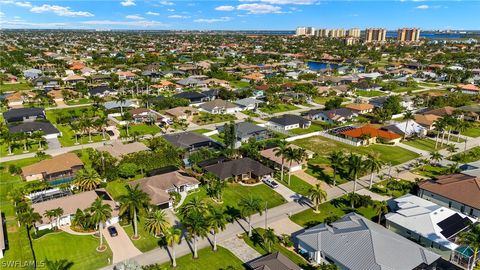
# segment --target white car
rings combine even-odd
[[[268,178],[263,178],[262,181],[264,183],[268,186],[274,189],[278,187],[279,186],[277,182],[276,182],[270,177],[266,177]]]

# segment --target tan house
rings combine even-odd
[[[114,157],[118,159],[119,159],[126,155],[142,151],[146,151],[150,149],[144,144],[140,142],[136,142],[124,144],[122,142],[118,141],[114,141],[111,143],[105,144],[104,146],[97,148],[98,151],[103,152],[107,152]]]
[[[345,105],[345,107],[357,113],[358,114],[364,114],[369,113],[373,111],[374,107],[372,104],[366,103],[353,103]]]
[[[428,114],[420,115],[422,114],[417,114],[413,117],[415,117],[415,122],[419,124],[429,130],[432,130],[433,128],[434,122],[440,118],[441,118],[440,116],[432,114]]]
[[[199,113],[199,110],[193,107],[176,107],[165,111],[165,115],[166,114],[173,117],[172,118],[177,120],[180,119],[191,120],[191,118]]]
[[[75,174],[78,170],[82,169],[84,165],[77,155],[73,153],[66,153],[54,157],[50,159],[43,160],[39,162],[22,168],[22,177],[27,181],[41,180],[50,182],[53,185],[70,182],[74,178]]]

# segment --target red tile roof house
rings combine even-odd
[[[461,91],[462,93],[466,94],[479,95],[480,93],[480,87],[477,86],[473,84],[458,84],[457,87],[457,89]]]
[[[343,135],[342,136],[355,142],[361,141],[361,145],[367,145],[376,143],[378,140],[382,140],[387,143],[398,143],[403,137],[395,133],[378,129],[372,126],[367,125],[361,127],[345,131],[339,134]]]

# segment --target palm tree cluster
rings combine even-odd
[[[7,147],[8,151],[8,155],[12,155],[15,148],[23,148],[23,152],[28,152],[32,147],[35,143],[38,143],[38,150],[40,151],[44,149],[43,147],[46,143],[46,139],[43,137],[45,132],[41,131],[29,132],[14,133],[10,133],[6,126],[2,122],[2,126],[0,126],[0,138]]]
[[[435,132],[436,130],[435,145],[435,149],[437,149],[440,142],[440,146],[448,146],[451,140],[450,139],[453,130],[459,134],[463,132],[469,128],[470,124],[464,120],[459,118],[457,114],[448,115],[448,114],[440,118],[435,121],[433,125]],[[460,137],[461,136],[457,135],[457,142],[460,142]],[[447,137],[445,142],[445,136]]]
[[[288,162],[290,169],[292,166],[293,162],[300,163],[304,162],[307,158],[308,156],[306,150],[302,148],[294,148],[290,147],[286,141],[281,141],[278,146],[274,150],[275,154],[277,157],[281,157],[281,181],[283,182],[284,178],[285,162]],[[288,185],[290,185],[291,181],[291,172],[289,169],[288,174]]]

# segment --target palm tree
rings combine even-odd
[[[158,209],[156,210],[149,211],[149,212],[145,221],[145,227],[147,231],[151,233],[155,236],[159,236],[160,235],[166,231],[170,225],[169,220],[168,222],[166,214],[162,209]]]
[[[30,233],[32,228],[35,228],[35,223],[39,222],[43,219],[39,213],[35,212],[33,208],[32,208],[28,205],[26,205],[26,207],[18,217],[21,224],[23,224],[26,228],[27,233],[31,250],[33,257],[34,265],[34,269],[36,269],[36,265],[37,265],[35,252],[33,246],[33,244]]]
[[[104,116],[102,116],[96,120],[96,126],[98,126],[102,131],[102,140],[106,140],[105,131],[105,129],[108,123],[108,118]]]
[[[189,236],[193,240],[194,254],[193,258],[196,259],[198,258],[198,250],[197,243],[198,237],[202,237],[202,238],[206,236],[208,232],[208,225],[207,220],[202,212],[198,211],[193,211],[187,215],[182,222],[188,232]]]
[[[302,164],[308,157],[306,150],[302,148],[292,149],[293,159],[293,161],[299,164]],[[290,185],[291,176],[291,172],[289,169],[289,179],[288,184]],[[291,166],[291,160],[290,162],[290,168]]]
[[[378,155],[376,154],[371,153],[369,154],[368,154],[367,158],[364,163],[364,169],[365,169],[371,173],[370,176],[369,187],[371,190],[373,183],[373,177],[375,172],[378,174],[381,169],[385,163],[381,160],[380,160]]]
[[[78,134],[81,129],[80,126],[80,124],[76,122],[72,122],[71,124],[70,122],[70,126],[75,136],[75,145],[78,145],[79,144],[78,139]]]
[[[126,102],[126,96],[123,94],[118,95],[115,99],[118,103],[119,102],[122,116],[123,114],[123,106]]]
[[[388,206],[386,201],[382,201],[380,202],[376,202],[374,205],[374,210],[378,217],[378,224],[380,224],[382,215],[387,214],[388,212]]]
[[[319,213],[318,207],[322,202],[323,201],[327,199],[327,192],[322,189],[320,184],[316,184],[315,187],[310,188],[308,192],[308,198],[314,203],[315,207],[315,213]]]
[[[164,236],[167,246],[171,247],[172,253],[172,267],[177,267],[176,260],[175,245],[179,244],[181,239],[182,232],[179,228],[171,227],[164,231]]]
[[[137,223],[137,219],[138,219],[137,215],[139,211],[147,209],[150,203],[150,197],[145,192],[140,190],[138,184],[133,188],[129,185],[126,186],[127,192],[125,195],[120,196],[118,200],[120,203],[120,207],[119,211],[121,215],[128,213],[130,219],[133,220],[134,230],[134,234],[133,239],[139,239],[138,232]]]
[[[433,126],[436,131],[435,148],[436,150],[438,145],[439,134],[443,132],[445,128],[445,124],[443,120],[440,118],[441,119],[437,119],[433,124]]]
[[[248,235],[250,238],[252,235],[251,216],[258,211],[261,216],[262,212],[262,208],[261,204],[262,200],[259,198],[251,196],[247,197],[243,197],[240,201],[238,205],[239,205],[242,216],[247,217],[247,221],[249,226]]]
[[[196,211],[205,212],[209,209],[208,208],[204,201],[203,201],[197,198],[199,197],[194,197],[193,199],[186,203],[182,205],[182,206],[179,211],[179,215],[183,217],[185,217],[189,215],[191,213]]]
[[[34,133],[33,131],[32,137],[37,140],[39,144],[38,149],[39,150],[43,150],[42,145],[42,143],[46,140],[42,137],[46,134],[42,131],[35,131]]]
[[[12,155],[12,143],[15,139],[15,135],[7,131],[3,131],[2,129],[2,138],[5,144],[7,144],[8,151],[8,155]]]
[[[283,181],[284,175],[284,169],[285,157],[287,153],[289,148],[287,147],[288,143],[284,140],[282,140],[279,144],[274,150],[275,156],[277,157],[281,157],[281,181]]]
[[[45,265],[48,270],[66,270],[70,269],[73,265],[74,263],[65,259],[51,261],[47,259],[45,261]]]
[[[289,176],[288,181],[288,185],[290,185],[291,173],[292,162],[295,161],[296,157],[296,153],[294,148],[289,147],[286,149],[285,156],[285,161],[289,163],[289,169],[288,174]]]
[[[407,131],[409,122],[410,120],[414,120],[415,118],[413,114],[410,110],[408,110],[404,113],[403,118],[405,121],[406,119],[405,128],[405,136],[407,135]]]
[[[444,157],[437,151],[433,151],[435,152],[430,152],[430,160],[437,163]]]
[[[274,229],[270,228],[267,228],[264,233],[262,239],[263,241],[266,245],[268,249],[268,252],[271,253],[271,248],[272,244],[276,244],[279,241],[277,236],[275,234]]]
[[[457,151],[459,149],[453,144],[449,144],[446,148],[446,149],[450,154],[451,155]]]
[[[75,179],[75,184],[79,189],[83,191],[87,191],[95,189],[101,182],[101,181],[100,177],[97,172],[92,169],[83,169],[79,171],[78,171],[76,176]]]
[[[92,222],[97,225],[100,240],[100,244],[98,248],[96,249],[101,250],[105,249],[104,248],[103,243],[103,237],[102,232],[103,226],[112,215],[112,209],[110,205],[108,204],[104,204],[102,199],[103,198],[97,197],[90,207],[89,206],[88,210],[91,214],[91,222]]]
[[[63,215],[64,214],[64,210],[60,207],[56,208],[52,210],[55,218],[56,218],[56,225],[57,229],[59,228],[60,224],[60,219]]]
[[[330,162],[331,166],[333,170],[333,185],[336,186],[336,176],[344,161],[345,161],[345,157],[341,151],[333,151],[335,152],[331,152],[328,157],[327,157]]]
[[[210,206],[209,209],[207,219],[208,217],[208,225],[213,235],[214,240],[213,247],[213,251],[217,251],[217,234],[225,229],[228,222],[227,217],[227,215],[223,209],[215,206]]]
[[[55,216],[55,212],[52,210],[45,210],[44,214],[42,215],[48,219],[50,224],[52,224],[52,221]]]
[[[465,132],[470,126],[471,125],[467,122],[463,120],[459,120],[461,121],[457,121],[457,125],[456,128],[459,133],[457,137],[457,142],[460,142],[460,137],[461,133]]]
[[[471,268],[472,269],[475,267],[476,263],[477,255],[480,250],[480,224],[478,223],[476,224],[471,224],[470,226],[470,230],[459,234],[459,240],[462,244],[470,246],[473,250],[473,262]]]
[[[354,195],[356,193],[358,172],[359,173],[363,167],[363,161],[361,156],[351,153],[347,160],[346,164],[348,168],[348,171],[349,175],[353,177],[354,183],[354,187],[353,191]]]

